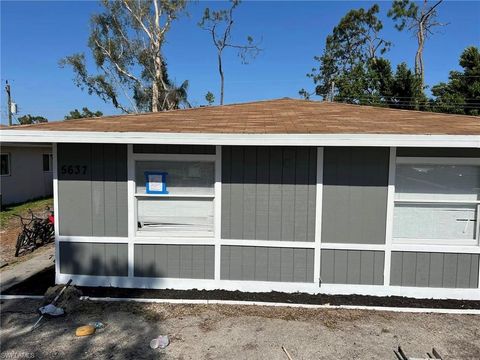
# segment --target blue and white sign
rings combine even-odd
[[[166,180],[166,176],[169,174],[165,172],[145,172],[146,186],[146,193],[151,194],[168,194]]]

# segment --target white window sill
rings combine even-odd
[[[171,236],[167,237],[158,235],[153,237],[149,236],[143,236],[143,234],[138,234],[133,240],[133,244],[160,244],[183,245],[214,245],[216,240],[213,235],[202,237],[194,237],[190,236],[180,237],[179,236],[173,237]]]
[[[478,246],[478,241],[475,239],[423,239],[401,238],[394,238],[392,242],[393,245],[419,245],[427,247],[430,246],[473,246]]]
[[[138,231],[137,229],[136,238],[150,238],[163,239],[192,238],[196,238],[200,240],[207,238],[213,238],[214,236],[213,231],[207,232],[209,231],[181,231],[173,232],[164,231],[160,232],[154,231]]]
[[[213,194],[169,194],[171,193],[165,194],[159,194],[139,193],[135,193],[134,196],[137,197],[154,197],[175,198],[213,198],[216,196]]]

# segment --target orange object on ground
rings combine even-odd
[[[85,325],[85,326],[78,327],[76,330],[76,336],[86,336],[91,335],[95,333],[96,329],[94,326],[89,325]]]

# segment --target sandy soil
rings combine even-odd
[[[1,349],[0,358],[17,358],[60,359],[273,359],[288,360],[280,347],[285,346],[294,359],[395,359],[393,351],[399,344],[412,357],[426,357],[426,352],[435,347],[445,359],[480,359],[480,317],[461,315],[415,314],[338,310],[323,310],[214,305],[180,305],[83,302],[63,318],[46,320],[35,332],[27,332],[38,317],[35,311],[41,301],[29,300],[3,300],[2,305],[0,337]],[[79,338],[74,335],[76,327],[93,321],[101,321],[107,324],[105,329],[89,337]],[[161,334],[169,334],[172,343],[164,350],[152,350],[149,346],[150,340]]]

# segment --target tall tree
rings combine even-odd
[[[198,25],[203,29],[209,32],[217,52],[218,70],[220,77],[220,105],[223,105],[224,101],[224,72],[222,59],[223,51],[227,48],[233,48],[238,50],[238,54],[243,64],[247,64],[249,60],[255,58],[262,49],[260,49],[251,36],[247,36],[247,40],[246,44],[239,44],[231,42],[231,33],[234,22],[233,14],[235,10],[240,4],[240,0],[232,0],[230,8],[227,10],[222,10],[214,11],[207,8],[204,10],[204,14]]]
[[[81,112],[77,109],[73,109],[75,110],[68,112],[70,113],[63,118],[66,120],[76,119],[87,118],[98,117],[103,116],[103,113],[100,111],[93,112],[88,109],[87,107],[83,107]]]
[[[149,1],[127,0],[110,1],[102,0],[103,12],[92,16],[90,35],[88,44],[99,73],[95,74],[90,74],[87,69],[85,55],[79,53],[66,57],[60,61],[60,66],[71,65],[76,75],[75,82],[81,89],[86,88],[89,94],[95,94],[105,101],[111,101],[114,106],[126,112],[153,111],[153,112],[177,108],[185,98],[184,93],[188,86],[188,82],[177,88],[169,81],[165,61],[162,50],[166,35],[174,21],[185,8],[186,0],[153,0]],[[128,105],[123,102],[128,100]]]
[[[397,66],[396,72],[393,77],[390,88],[388,92],[389,96],[389,107],[410,110],[428,110],[428,104],[427,99],[421,87],[421,80],[419,76],[415,74],[412,70],[408,68],[407,64],[403,62]]]
[[[20,125],[34,124],[48,122],[48,121],[49,120],[42,116],[33,116],[30,114],[28,114],[18,118],[18,121]]]
[[[395,0],[387,15],[397,22],[395,26],[400,32],[406,28],[415,34],[417,41],[417,50],[415,56],[415,73],[420,77],[422,90],[424,87],[424,70],[423,53],[426,39],[433,34],[433,29],[438,26],[443,26],[447,24],[437,22],[437,11],[438,7],[444,0],[439,0],[432,3],[424,0],[421,6],[418,6],[415,2],[408,0]]]
[[[318,68],[313,68],[311,73],[307,74],[313,81],[315,85],[315,93],[310,93],[303,89],[299,93],[305,97],[315,94],[327,98],[334,84],[336,89],[344,96],[361,96],[365,87],[362,82],[369,66],[373,66],[380,56],[389,50],[391,43],[380,36],[383,25],[378,18],[379,6],[376,4],[367,10],[362,8],[351,10],[341,19],[338,25],[334,27],[332,34],[327,36],[325,48],[322,55],[313,57],[319,64]],[[363,76],[359,80],[358,76]]]
[[[448,83],[440,83],[432,87],[432,93],[435,97],[432,103],[434,111],[474,115],[480,115],[480,51],[478,47],[471,46],[465,49],[460,56],[459,64],[463,68],[463,72],[457,71],[451,71],[449,77]]]

